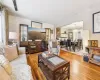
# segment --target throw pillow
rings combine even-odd
[[[14,60],[14,59],[18,58],[18,51],[16,46],[5,46],[5,54],[4,54],[6,58],[10,61]]]
[[[16,79],[17,80],[33,80],[31,72],[31,70],[30,66],[29,66],[25,64],[19,64],[21,65],[12,66],[12,76],[15,76],[15,79],[13,79],[14,80]]]
[[[2,55],[0,55],[0,65],[4,68],[6,72],[10,75],[12,74],[12,69],[10,64],[8,60]]]
[[[4,47],[3,43],[0,42],[0,54],[3,55],[4,53]]]
[[[4,56],[5,55],[0,55],[0,80],[16,80],[16,76],[13,74],[12,69],[12,68],[9,62]],[[3,75],[1,75],[1,70],[2,72]]]
[[[4,68],[1,66],[0,67],[0,80],[11,80],[11,79],[10,75],[8,75]]]

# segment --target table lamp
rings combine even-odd
[[[15,32],[9,32],[9,39],[12,40],[13,45],[17,39],[17,33]]]

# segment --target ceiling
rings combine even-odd
[[[71,24],[64,26],[62,26],[62,28],[71,29],[83,29],[83,21],[79,21],[81,22],[75,22]]]
[[[18,11],[15,11],[14,8],[12,0],[2,0],[2,3],[9,9],[11,13],[18,15],[22,17],[24,17],[32,20],[35,21],[43,22],[53,24],[57,26],[61,26],[69,24],[73,22],[82,21],[82,17],[84,14],[85,12],[85,14],[89,12],[88,11],[92,10],[96,5],[100,3],[100,0],[15,0],[17,1]]]

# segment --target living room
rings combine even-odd
[[[100,10],[98,6],[99,6],[100,1],[89,1],[91,0],[83,1],[73,1],[75,0],[68,1],[64,0],[60,1],[56,0],[42,0],[44,1],[36,0],[19,0],[21,1],[15,0],[1,0],[0,3],[0,80],[100,80],[100,42],[99,35],[100,37],[99,20],[99,12]],[[87,5],[85,6],[83,8],[83,5]]]

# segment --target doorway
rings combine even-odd
[[[83,30],[83,21],[79,21],[81,22],[75,22],[71,24],[64,26],[63,25],[60,29],[60,34],[59,38],[60,44],[62,50],[69,51],[75,54],[80,55],[84,55],[85,51],[85,47],[88,46],[89,35],[89,31],[87,30]]]

